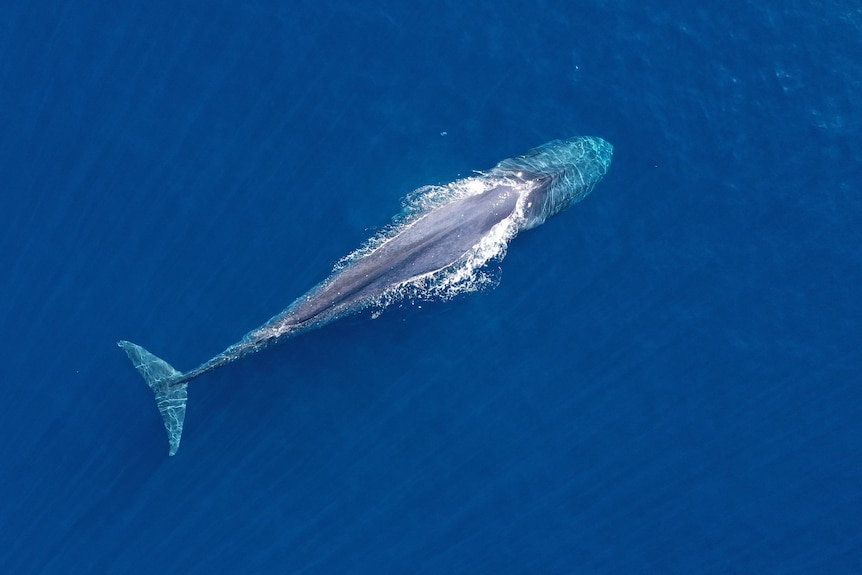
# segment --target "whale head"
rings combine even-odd
[[[531,150],[525,154],[501,161],[489,174],[519,180],[525,184],[527,193],[524,202],[525,221],[522,229],[528,229],[541,224],[549,217],[558,214],[590,193],[608,171],[614,147],[604,139],[593,137],[578,137],[552,141]]]

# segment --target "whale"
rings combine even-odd
[[[510,241],[521,232],[535,227],[586,197],[609,171],[614,146],[598,137],[577,137],[550,141],[521,155],[505,159],[492,168],[446,184],[424,186],[405,196],[402,210],[387,227],[336,263],[330,275],[265,323],[252,330],[228,348],[193,369],[182,372],[139,345],[123,340],[118,342],[153,393],[168,436],[169,457],[178,453],[186,411],[189,382],[211,371],[287,339],[370,308],[374,318],[391,304],[407,300],[444,300],[496,284],[495,276],[487,270],[489,262],[503,259]]]

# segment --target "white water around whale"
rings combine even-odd
[[[461,257],[450,265],[397,285],[381,294],[368,304],[373,310],[372,317],[377,318],[387,306],[406,300],[448,300],[458,295],[497,286],[501,273],[499,268],[488,269],[489,262],[502,260],[505,256],[509,241],[519,232],[525,220],[523,204],[531,183],[509,177],[480,174],[443,185],[429,185],[418,188],[404,198],[401,212],[394,217],[392,223],[370,238],[359,248],[339,260],[333,268],[333,276],[373,252],[433,211],[451,203],[484,193],[501,186],[506,186],[519,192],[519,197],[512,214],[500,221]]]

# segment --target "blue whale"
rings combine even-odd
[[[504,257],[509,241],[522,231],[535,227],[587,196],[609,170],[613,148],[608,142],[596,137],[579,137],[552,141],[517,157],[501,161],[493,169],[444,185],[423,187],[406,196],[404,210],[386,230],[368,240],[364,245],[338,262],[331,275],[261,326],[247,333],[241,340],[194,369],[183,373],[138,345],[125,341],[118,342],[154,393],[168,435],[170,456],[178,452],[186,409],[188,381],[275,343],[367,308],[380,311],[389,304],[406,299],[447,299],[460,293],[475,291],[494,282],[484,269],[489,261]]]

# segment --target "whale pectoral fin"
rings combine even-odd
[[[163,420],[169,440],[169,455],[173,456],[177,451],[180,443],[186,409],[187,397],[187,383],[171,385],[184,375],[164,361],[142,347],[127,341],[119,341],[117,345],[124,350],[135,367],[141,374],[155,395],[156,403]]]

